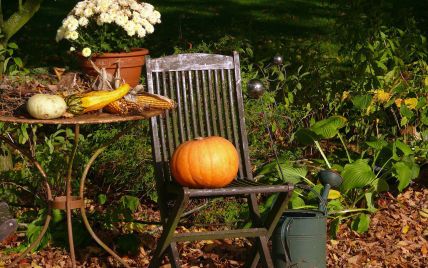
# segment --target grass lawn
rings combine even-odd
[[[185,48],[199,43],[215,41],[226,35],[230,35],[248,40],[254,45],[258,44],[259,51],[265,51],[265,46],[277,41],[294,42],[321,42],[327,48],[331,47],[330,33],[334,30],[335,9],[328,1],[310,0],[212,0],[208,1],[200,0],[161,0],[157,1],[149,1],[162,13],[162,23],[156,27],[155,32],[147,38],[147,45],[153,56],[173,53],[174,46],[179,46]],[[41,9],[19,33],[15,39],[21,47],[20,53],[25,60],[28,67],[55,66],[61,66],[68,62],[65,52],[68,48],[55,42],[56,31],[62,20],[71,9],[77,1],[63,0],[55,1],[45,1]],[[275,52],[269,50],[270,55]]]

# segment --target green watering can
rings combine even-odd
[[[327,227],[326,223],[327,213],[327,206],[326,208],[328,193],[332,187],[338,187],[343,181],[342,177],[336,172],[329,170],[323,170],[318,174],[321,182],[324,186],[321,197],[317,192],[316,194],[320,200],[319,210],[287,210],[281,218],[272,236],[272,255],[275,268],[295,267],[298,268],[321,268],[326,267],[326,239]],[[298,187],[308,189],[308,187],[296,185]]]

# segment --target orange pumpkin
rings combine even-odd
[[[186,142],[180,145],[174,152],[170,163],[171,173],[175,180],[181,185],[194,188],[213,188],[224,187],[234,180],[237,174],[239,166],[239,158],[237,150],[231,142],[221,137],[215,136],[197,138]]]

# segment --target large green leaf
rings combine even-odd
[[[399,162],[394,163],[393,168],[394,166],[394,174],[398,180],[399,182],[398,189],[400,192],[409,185],[410,181],[418,176],[419,172],[419,167],[416,163],[408,162],[401,161]]]
[[[383,148],[387,146],[389,144],[382,138],[376,138],[374,139],[366,142],[367,145],[372,148],[379,151]]]
[[[306,167],[295,167],[293,166],[289,163],[284,163],[280,165],[282,171],[282,175],[280,170],[277,165],[278,175],[279,176],[284,175],[284,182],[298,183],[299,182],[304,178],[306,177],[308,171],[307,171]]]
[[[344,180],[341,186],[342,191],[347,191],[356,188],[361,188],[369,184],[375,179],[375,175],[372,169],[368,164],[368,160],[363,159],[359,159],[354,162],[350,164],[345,165],[344,169],[341,174]]]
[[[352,98],[352,102],[354,106],[355,107],[360,110],[364,110],[368,108],[372,100],[372,96],[370,95],[359,95]]]
[[[315,123],[310,129],[312,131],[317,135],[323,138],[332,138],[337,135],[338,132],[340,128],[344,127],[347,121],[346,117],[340,116],[332,116],[330,117],[322,120]]]
[[[356,218],[354,219],[351,225],[351,228],[359,233],[363,233],[367,231],[368,231],[370,223],[370,219],[369,215],[365,214],[361,214]]]
[[[306,145],[313,144],[313,142],[320,139],[321,137],[319,136],[311,130],[309,129],[299,129],[294,133],[294,137],[297,142],[303,145]]]
[[[407,156],[414,153],[412,149],[406,144],[400,141],[401,140],[396,140],[394,143],[397,148],[402,152],[403,152],[404,155]]]

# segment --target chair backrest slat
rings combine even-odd
[[[252,179],[248,150],[248,142],[245,128],[243,100],[242,96],[239,60],[238,54],[235,52],[233,57],[221,55],[196,53],[175,55],[154,59],[146,58],[148,92],[164,95],[177,101],[177,108],[168,112],[162,117],[151,118],[153,153],[156,164],[157,174],[164,180],[170,180],[169,161],[175,149],[183,142],[199,137],[216,135],[224,137],[231,141],[237,149],[240,156],[240,163],[238,177]]]

